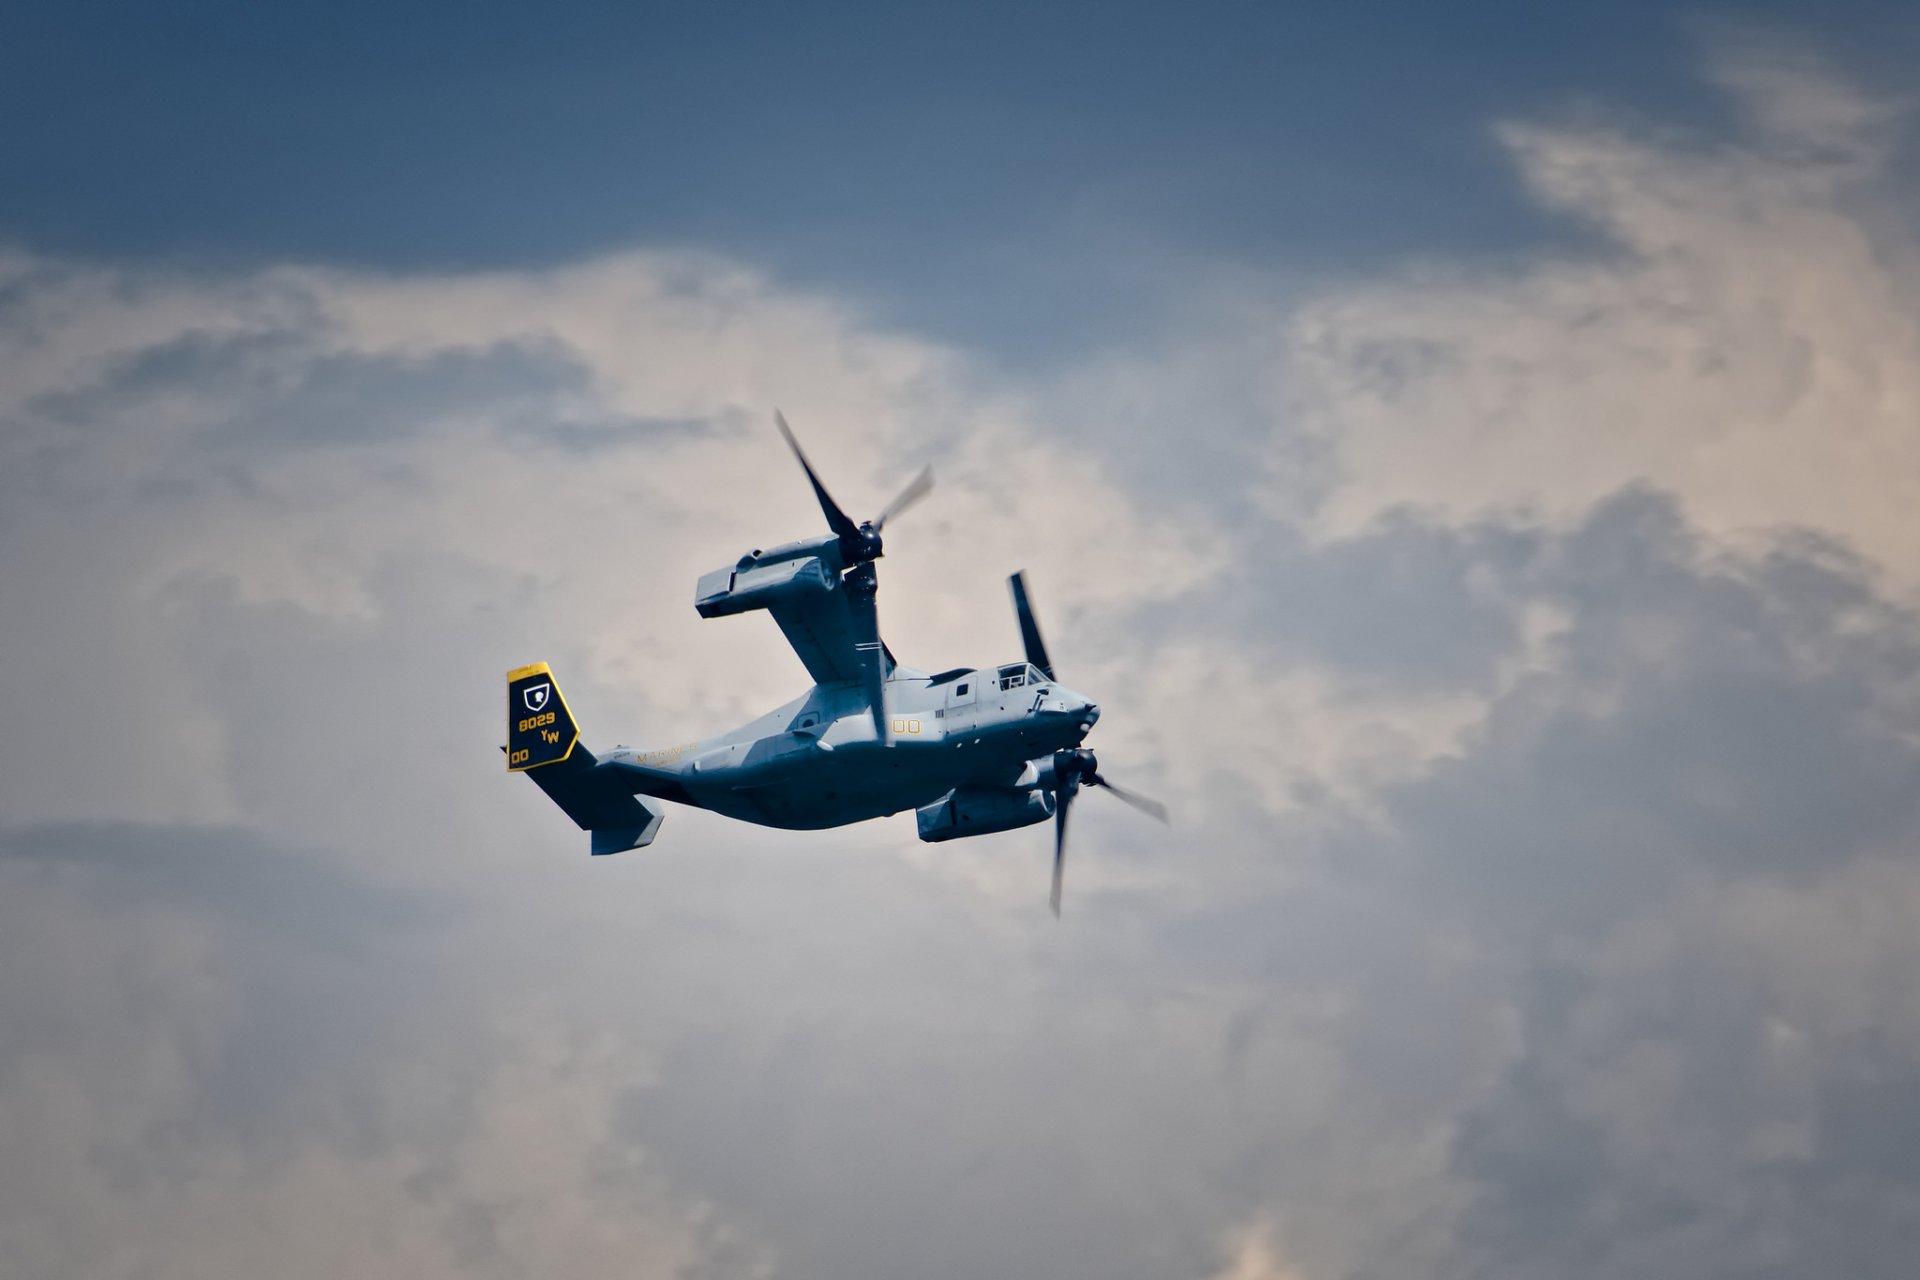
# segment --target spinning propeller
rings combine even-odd
[[[888,658],[879,634],[876,608],[877,576],[872,562],[884,555],[882,531],[886,521],[916,503],[933,488],[932,467],[925,467],[875,519],[856,524],[831,497],[795,438],[781,412],[775,411],[776,424],[807,476],[832,532],[838,537],[840,557],[847,570],[844,577],[863,687],[870,705],[877,741],[890,746],[893,739],[883,700]]]
[[[1060,915],[1063,883],[1065,841],[1071,803],[1082,785],[1104,789],[1116,798],[1164,824],[1171,825],[1166,806],[1143,795],[1117,786],[1099,774],[1096,754],[1087,748],[1056,751],[1052,758],[1052,783],[1056,794],[1055,823],[1055,845],[1050,903],[1056,917]],[[1050,681],[1056,680],[1025,586],[1024,571],[1012,575],[1010,581],[1027,660]]]
[[[831,529],[839,537],[842,560],[848,568],[867,563],[884,555],[882,531],[886,521],[916,503],[932,489],[933,479],[931,467],[925,467],[894,500],[874,519],[856,524],[832,498],[807,458],[781,412],[776,410],[774,415],[777,426],[805,472]]]

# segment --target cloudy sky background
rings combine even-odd
[[[744,6],[604,22],[296,7],[270,26],[209,3],[171,12],[41,7],[0,60],[0,544],[0,1262],[6,1275],[1391,1277],[1906,1276],[1920,1238],[1920,868],[1920,257],[1911,66],[1920,26],[1890,5],[1538,13],[1501,4],[1245,10],[839,11],[828,21]],[[498,758],[503,672],[552,661],[592,743],[669,744],[745,719],[799,692],[805,674],[766,619],[699,620],[693,579],[747,548],[813,532],[819,513],[768,421],[782,405],[847,507],[872,511],[929,460],[939,487],[890,537],[880,608],[891,647],[929,670],[1018,653],[1004,575],[1026,567],[1062,675],[1102,700],[1102,764],[1175,808],[1171,835],[1094,796],[1079,808],[1065,919],[1047,914],[1044,831],[924,847],[906,817],[822,834],[766,832],[674,807],[652,849],[607,860]]]

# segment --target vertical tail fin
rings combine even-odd
[[[665,813],[656,802],[637,796],[617,765],[600,763],[579,740],[579,729],[547,664],[537,663],[508,673],[508,742],[506,749],[509,772],[525,772],[581,828],[590,832],[590,852],[595,855],[611,854],[651,844]]]
[[[536,663],[508,673],[508,769],[518,772],[568,760],[579,740],[579,731],[547,663]]]

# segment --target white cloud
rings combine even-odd
[[[1306,1280],[1304,1273],[1285,1262],[1277,1247],[1271,1222],[1262,1220],[1247,1225],[1233,1232],[1228,1242],[1228,1259],[1220,1269],[1212,1274],[1211,1280]]]
[[[460,1029],[457,1042],[414,1034],[398,1042],[406,1059],[317,1074],[296,1061],[251,1064],[289,1074],[281,1085],[248,1077],[229,1047],[243,1019],[232,966],[249,960],[190,913],[119,910],[103,931],[98,904],[9,874],[8,953],[21,963],[65,967],[60,979],[12,977],[14,990],[58,990],[62,1008],[29,1011],[9,1001],[10,1035],[32,1034],[0,1081],[0,1142],[7,1154],[0,1171],[0,1266],[11,1274],[165,1278],[265,1274],[294,1278],[350,1275],[599,1277],[610,1273],[767,1275],[771,1259],[711,1205],[679,1193],[639,1146],[609,1140],[621,1098],[646,1081],[644,1050],[617,1035],[591,1033],[530,1011],[519,1018],[467,1010],[506,1025]],[[268,1088],[289,1140],[269,1143],[216,1132],[221,1083],[247,1091]]]
[[[1755,122],[1748,137],[1732,141],[1654,134],[1642,127],[1591,119],[1563,124],[1509,123],[1499,131],[1528,187],[1548,210],[1589,224],[1601,238],[1591,253],[1557,251],[1505,267],[1462,269],[1435,263],[1385,281],[1334,290],[1290,319],[1294,353],[1285,366],[1288,405],[1340,460],[1342,475],[1321,511],[1324,530],[1349,533],[1392,504],[1410,503],[1460,514],[1531,506],[1563,519],[1624,484],[1642,480],[1682,495],[1693,517],[1720,534],[1791,522],[1840,534],[1911,582],[1920,576],[1920,527],[1909,517],[1920,498],[1920,314],[1893,264],[1920,260],[1912,225],[1878,218],[1875,201],[1893,111],[1806,58],[1783,55],[1778,45],[1750,39],[1721,45],[1712,67]]]
[[[84,886],[37,854],[4,866],[0,1055],[0,1143],[9,1153],[0,1260],[32,1270],[259,1272],[290,1244],[315,1270],[538,1271],[790,1269],[839,1276],[862,1244],[924,1233],[963,1274],[975,1256],[1252,1279],[1444,1272],[1470,1242],[1523,1238],[1537,1172],[1678,1169],[1730,1234],[1786,1162],[1833,1156],[1816,1093],[1876,1030],[1895,1066],[1916,1054],[1901,918],[1909,623],[1832,544],[1735,555],[1723,535],[1786,521],[1817,526],[1912,580],[1919,378],[1913,309],[1880,267],[1911,246],[1866,228],[1889,113],[1803,60],[1733,43],[1714,73],[1751,108],[1747,137],[1681,141],[1626,124],[1509,125],[1502,132],[1537,197],[1598,231],[1601,245],[1495,271],[1446,267],[1332,288],[1274,329],[1090,361],[1043,387],[998,383],[958,354],[717,257],[637,252],[541,271],[395,276],[296,267],[211,275],[0,256],[0,585],[1,717],[0,810],[10,822],[137,817],[149,827],[96,829]],[[589,863],[574,832],[494,754],[502,672],[532,657],[556,661],[591,740],[675,741],[745,717],[798,691],[803,674],[764,618],[701,622],[688,600],[697,573],[821,522],[766,416],[783,404],[845,506],[866,513],[929,459],[940,489],[899,526],[882,571],[886,633],[904,659],[936,667],[1015,651],[1004,573],[1026,566],[1062,673],[1109,705],[1098,739],[1109,772],[1176,802],[1170,837],[1091,797],[1077,821],[1067,924],[1045,916],[1046,833],[922,849],[901,821],[832,833],[768,833],[681,810],[646,856]],[[208,832],[169,845],[160,823],[233,823],[376,891],[339,902],[292,874],[278,906],[248,897],[242,857],[162,893]],[[1779,1057],[1781,1086],[1702,1119],[1688,1090],[1754,1035]],[[1736,996],[1710,1043],[1648,1016],[1680,981]],[[450,914],[442,930],[379,910],[397,883]],[[1220,436],[1278,385],[1287,417]],[[1324,497],[1310,544],[1290,531],[1306,491]],[[1051,415],[1077,402],[1100,426],[1054,432]],[[203,900],[230,892],[233,921],[209,926]],[[1651,1231],[1648,1258],[1693,1256]]]
[[[1003,574],[1029,563],[1056,618],[1076,607],[1137,598],[1180,582],[1194,532],[1140,517],[1095,460],[1069,454],[1030,426],[1017,402],[961,393],[951,352],[873,331],[832,301],[786,292],[742,268],[707,258],[634,253],[547,272],[393,279],[291,268],[209,280],[25,259],[0,355],[0,405],[10,469],[6,650],[40,676],[9,687],[8,716],[42,728],[0,747],[0,804],[20,819],[163,815],[203,821],[276,817],[233,794],[220,758],[244,727],[216,721],[172,669],[188,649],[220,644],[205,610],[294,611],[310,640],[377,636],[393,606],[380,585],[402,575],[442,612],[417,611],[392,663],[477,647],[502,669],[531,656],[569,657],[562,675],[592,690],[616,681],[648,698],[652,725],[587,713],[595,733],[683,738],[756,713],[804,688],[804,676],[765,619],[702,624],[689,606],[694,577],[745,549],[815,532],[822,520],[768,418],[783,403],[847,507],[873,511],[929,457],[938,465],[938,500],[901,523],[883,578],[882,611],[896,650],[929,665],[997,660],[1015,648]],[[532,352],[507,404],[462,398],[462,366],[441,372],[436,359],[485,360]],[[292,671],[259,649],[234,655],[261,682],[314,681],[316,712],[366,677],[350,666]],[[358,421],[396,376],[429,382],[418,418],[370,435]],[[90,792],[56,784],[93,745],[111,742],[121,767],[119,786]],[[515,421],[531,412],[541,424],[585,423],[582,448]],[[324,410],[346,420],[285,427]],[[322,394],[321,377],[344,379],[346,391]]]

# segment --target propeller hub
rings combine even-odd
[[[865,563],[883,557],[884,545],[880,530],[870,521],[863,523],[853,537],[844,539],[842,549],[844,557],[852,564]]]
[[[1064,784],[1070,778],[1076,783],[1085,781],[1097,774],[1097,759],[1093,750],[1081,748],[1056,752],[1054,758],[1054,772],[1057,781]]]
[[[884,553],[881,531],[888,520],[916,503],[930,491],[933,481],[931,467],[926,468],[875,518],[856,524],[832,498],[794,437],[783,416],[776,409],[775,418],[776,424],[806,475],[831,530],[836,534],[843,568],[852,568],[881,558]]]

